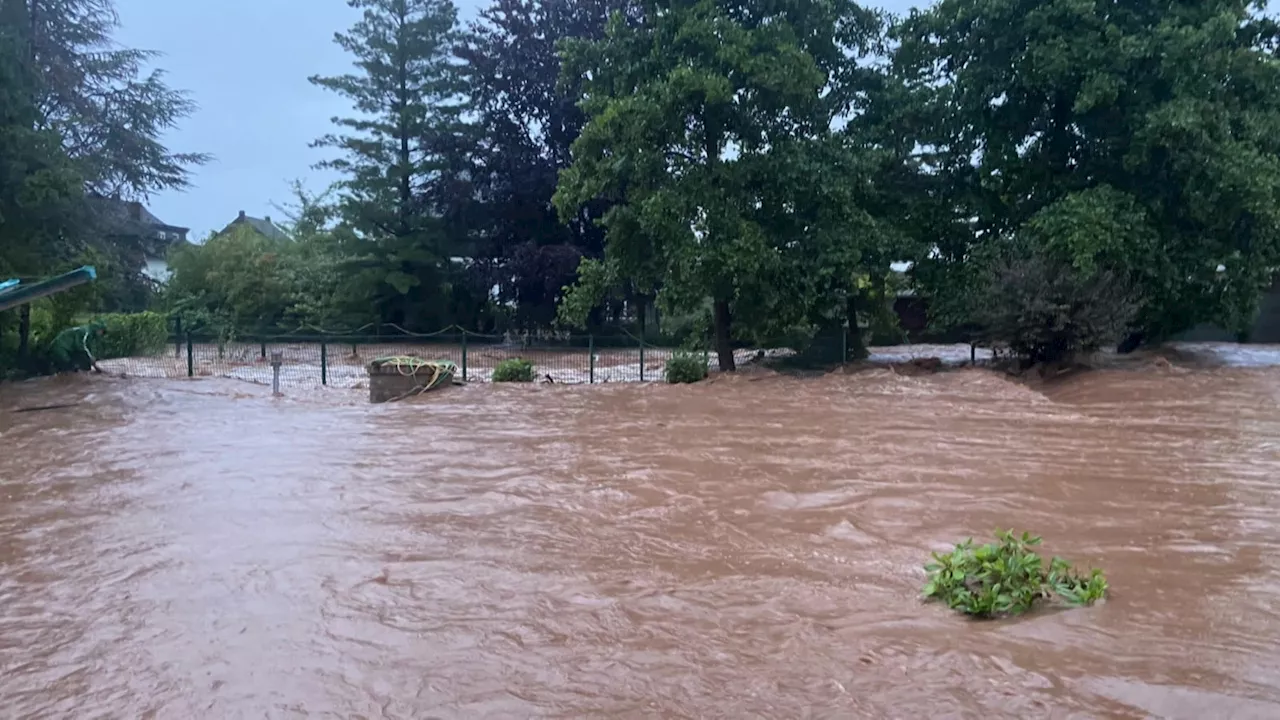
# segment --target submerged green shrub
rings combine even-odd
[[[534,366],[530,361],[520,358],[513,358],[499,362],[493,373],[493,382],[532,382],[534,378]]]
[[[667,361],[665,367],[665,378],[667,382],[672,384],[689,383],[694,383],[705,379],[707,375],[707,364],[704,356],[700,353],[677,351]]]
[[[975,547],[971,538],[959,544],[948,554],[933,553],[933,561],[924,566],[928,577],[924,590],[925,599],[944,601],[951,608],[970,615],[982,618],[1019,614],[1031,609],[1036,602],[1056,596],[1070,605],[1089,605],[1105,596],[1109,586],[1100,570],[1092,570],[1086,577],[1076,573],[1066,561],[1055,557],[1046,566],[1041,557],[1029,548],[1040,544],[1041,540],[1024,532],[1020,538],[1011,531],[996,531],[998,542]]]

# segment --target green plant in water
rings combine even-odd
[[[974,547],[972,539],[965,540],[947,554],[933,553],[933,560],[924,567],[928,578],[923,592],[926,599],[944,601],[949,607],[972,616],[984,618],[1019,614],[1031,609],[1038,601],[1057,597],[1071,605],[1089,605],[1105,596],[1108,586],[1102,571],[1094,569],[1087,575],[1078,574],[1064,559],[1053,557],[1046,566],[1040,555],[1029,549],[1040,544],[1041,538],[1024,533],[1019,537],[1012,531],[996,531],[997,542]]]
[[[706,359],[702,353],[683,351],[676,351],[668,360],[665,366],[665,378],[667,382],[672,384],[693,383],[706,379],[708,373]]]
[[[493,382],[532,382],[534,378],[534,366],[530,361],[520,358],[512,358],[500,362],[495,368],[492,378]]]

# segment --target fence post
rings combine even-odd
[[[466,382],[468,377],[468,355],[467,334],[465,330],[463,330],[461,342],[461,370],[463,382]]]
[[[279,351],[274,351],[272,355],[270,364],[273,370],[273,377],[272,381],[273,395],[277,397],[281,395],[279,388],[280,371],[283,359],[283,353]]]
[[[595,366],[594,337],[592,333],[589,337],[589,384],[594,384]]]
[[[847,328],[843,334],[842,332],[842,365],[848,362],[848,342],[851,331]]]
[[[266,342],[263,338],[260,342],[260,356],[263,360],[267,357],[266,350]]]
[[[321,375],[322,386],[327,386],[327,345],[322,339],[320,347]]]
[[[187,363],[187,377],[190,378],[194,376],[193,351],[193,344],[191,332],[189,330],[186,335]]]
[[[182,337],[182,324],[180,316],[174,316],[174,323],[175,354],[175,358],[181,357]]]
[[[640,370],[639,377],[639,382],[645,382],[645,374],[644,349],[645,345],[643,339],[640,340],[639,355]]]
[[[31,306],[29,303],[21,306],[19,313],[19,338],[18,355],[19,361],[24,368],[26,368],[30,350],[31,318]]]

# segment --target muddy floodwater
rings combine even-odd
[[[450,388],[412,402],[369,407],[359,391],[309,391],[274,400],[265,388],[228,380],[61,379],[0,387],[0,715],[7,718],[1028,718],[1280,718],[1280,368],[1155,368],[1089,372],[1037,390],[978,369],[907,378],[885,370],[811,378],[744,376],[691,387],[627,385]],[[1107,571],[1114,594],[1104,605],[979,624],[917,599],[928,551],[1000,526],[1044,534],[1046,552]],[[18,413],[17,408],[75,402],[77,407]]]

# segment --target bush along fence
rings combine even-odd
[[[272,383],[271,357],[278,352],[281,358],[280,380],[282,384],[360,388],[367,384],[367,365],[377,358],[409,355],[427,360],[449,360],[458,366],[457,378],[471,382],[492,382],[496,372],[506,361],[521,360],[532,367],[532,373],[519,373],[518,381],[569,383],[598,383],[666,381],[666,363],[674,356],[687,367],[691,358],[699,358],[704,369],[715,359],[704,351],[686,352],[651,345],[629,335],[599,337],[592,335],[545,334],[541,335],[485,335],[455,329],[422,335],[405,331],[331,333],[305,332],[227,337],[190,331],[171,336],[163,349],[153,346],[140,354],[101,360],[102,369],[135,377],[173,378],[192,377],[225,377],[265,384]],[[747,361],[755,353],[743,350],[740,360]],[[681,379],[691,374],[685,367]],[[497,381],[506,380],[500,370]]]

